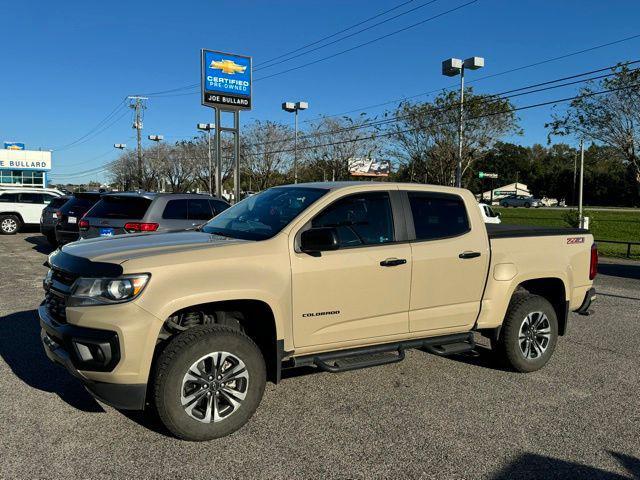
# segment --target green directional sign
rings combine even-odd
[[[484,174],[485,176],[484,172],[480,171],[479,174],[478,173],[480,179],[484,178]]]

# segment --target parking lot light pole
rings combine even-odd
[[[308,109],[308,102],[298,101],[300,102],[286,102],[282,103],[282,108],[283,110],[291,113],[292,111],[295,115],[294,126],[294,183],[298,183],[297,155],[298,131],[298,111]]]
[[[157,155],[158,165],[160,162],[160,151],[159,142],[163,140],[165,136],[161,135],[150,135],[149,134],[148,139],[157,143]]]
[[[460,97],[458,135],[458,156],[455,177],[455,187],[461,187],[462,169],[463,133],[464,96],[464,73],[465,69],[475,70],[484,67],[484,57],[471,57],[463,61],[463,60],[455,58],[451,58],[442,62],[442,74],[451,77],[460,74]]]
[[[208,139],[208,149],[209,179],[209,194],[212,195],[213,193],[213,183],[212,172],[213,168],[212,163],[212,156],[211,135],[211,131],[215,129],[215,124],[211,123],[197,123],[197,129],[201,131],[206,131]],[[221,196],[221,191],[216,191],[216,195]],[[216,186],[216,190],[217,190],[221,187]]]

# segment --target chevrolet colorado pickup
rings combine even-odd
[[[272,188],[236,204],[197,230],[175,233],[149,233],[73,242],[50,254],[44,285],[45,299],[39,309],[42,341],[47,355],[81,380],[95,397],[119,409],[155,408],[167,428],[180,439],[205,440],[227,435],[246,423],[259,405],[267,379],[278,383],[283,368],[314,365],[323,371],[336,372],[400,361],[406,349],[419,348],[441,356],[472,351],[476,332],[489,338],[496,353],[517,372],[531,372],[545,366],[566,330],[570,311],[587,314],[593,298],[598,253],[587,230],[531,228],[484,224],[471,191],[447,187],[409,184],[348,182],[300,184]]]

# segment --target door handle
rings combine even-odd
[[[387,267],[402,265],[407,263],[407,259],[389,258],[380,262],[380,266]]]
[[[481,256],[481,253],[479,252],[466,251],[459,254],[459,256],[460,259],[468,259],[475,258]]]

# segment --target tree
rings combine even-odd
[[[252,189],[262,190],[274,185],[284,172],[290,169],[292,162],[293,139],[294,135],[290,127],[271,121],[262,121],[258,120],[246,127],[241,138],[240,153],[241,163],[244,172],[251,176]]]
[[[631,69],[626,65],[619,65],[612,70],[613,76],[597,81],[590,82],[580,92],[576,99],[572,101],[567,111],[560,115],[554,115],[553,121],[546,125],[550,130],[549,136],[556,135],[564,136],[573,135],[592,140],[598,144],[610,147],[612,153],[617,154],[625,165],[630,169],[635,177],[636,191],[640,193],[640,69]],[[607,91],[607,93],[595,95],[596,91]]]
[[[458,153],[459,97],[455,91],[442,92],[432,102],[418,103],[402,102],[391,115],[396,120],[390,128],[392,139],[391,151],[398,159],[401,165],[400,174],[407,176],[404,180],[434,183],[453,186]],[[472,173],[473,164],[485,156],[502,137],[520,132],[512,105],[509,100],[489,95],[474,95],[472,88],[466,88],[465,93],[465,104],[462,162],[463,185],[467,184]]]
[[[381,155],[382,147],[377,135],[377,130],[368,124],[372,123],[366,116],[362,115],[356,119],[347,116],[323,118],[312,126],[308,134],[302,138],[302,154],[305,165],[305,176],[309,181],[324,180],[350,180],[349,161],[355,158],[371,158]]]

